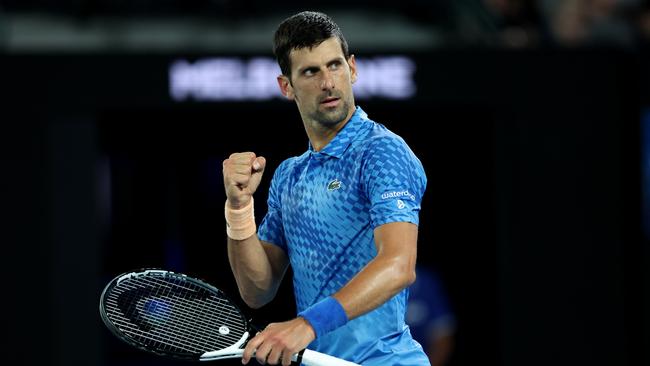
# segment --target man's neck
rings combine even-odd
[[[349,113],[345,120],[331,127],[325,126],[317,122],[313,121],[308,122],[303,120],[306,132],[313,150],[318,152],[330,143],[342,128],[347,124],[354,114],[356,107],[349,112]]]

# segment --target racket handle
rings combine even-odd
[[[305,349],[302,355],[302,364],[306,366],[361,366],[361,365],[351,362],[319,352]]]

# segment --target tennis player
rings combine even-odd
[[[277,79],[282,94],[296,103],[309,139],[309,148],[304,154],[285,160],[274,173],[268,199],[268,212],[256,229],[253,196],[260,182],[266,163],[265,159],[251,152],[235,153],[223,162],[224,181],[227,198],[225,209],[227,225],[229,260],[243,300],[253,308],[259,308],[273,299],[288,266],[292,266],[298,317],[289,321],[271,324],[248,343],[241,361],[245,364],[254,356],[261,364],[290,365],[290,356],[306,347],[367,366],[414,365],[430,365],[422,348],[412,337],[404,320],[409,286],[415,279],[415,270],[420,203],[425,190],[426,178],[422,165],[403,139],[369,118],[355,103],[351,85],[358,79],[354,55],[349,54],[347,42],[338,26],[325,13],[303,12],[285,19],[279,26],[274,36],[274,51],[282,73]]]

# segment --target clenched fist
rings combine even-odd
[[[266,163],[265,157],[257,157],[255,153],[249,152],[231,154],[229,158],[223,161],[223,173],[225,190],[229,206],[234,209],[242,208],[248,204],[260,183]]]

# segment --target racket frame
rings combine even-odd
[[[101,294],[99,308],[101,318],[109,330],[118,338],[131,346],[141,350],[161,356],[170,357],[178,359],[201,361],[211,361],[225,359],[238,358],[243,355],[244,349],[253,328],[238,305],[224,292],[204,281],[184,274],[166,270],[149,268],[128,272],[118,276],[108,283]],[[165,352],[138,342],[124,334],[109,318],[106,314],[105,304],[105,297],[110,290],[121,282],[132,277],[144,276],[152,273],[175,276],[207,288],[217,293],[228,301],[240,314],[246,330],[240,340],[230,346],[220,350],[206,352],[202,354],[190,353]],[[307,366],[361,366],[361,365],[325,354],[307,349],[292,356],[292,361]]]
[[[251,325],[239,307],[229,296],[219,289],[212,285],[200,279],[189,276],[185,274],[166,270],[151,268],[146,268],[139,270],[124,273],[118,276],[108,283],[102,292],[100,299],[99,309],[101,318],[107,327],[117,338],[138,349],[161,356],[172,357],[177,359],[188,360],[210,361],[215,360],[241,357],[243,354],[243,349],[250,335]],[[107,295],[112,289],[123,281],[136,277],[148,276],[152,273],[179,278],[206,288],[224,298],[238,311],[244,324],[245,331],[240,340],[230,346],[220,350],[206,352],[202,354],[195,353],[165,352],[137,341],[126,335],[118,328],[108,316],[105,304],[105,300]]]

